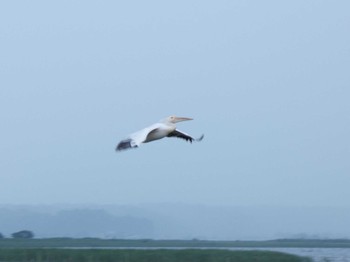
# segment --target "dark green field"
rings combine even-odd
[[[0,240],[0,248],[100,248],[179,248],[220,248],[243,247],[255,248],[260,247],[286,247],[309,248],[350,248],[350,240],[344,239],[322,240],[287,239],[264,241],[217,241],[195,240],[156,240],[146,239],[136,240],[114,239],[82,238],[78,239],[68,238],[27,239],[15,239],[5,238]]]
[[[303,258],[292,255],[275,252],[265,251],[239,251],[194,249],[176,250],[167,250],[163,249],[149,250],[139,250],[125,249],[121,250],[105,249],[44,249],[0,249],[0,261],[12,262],[255,262],[310,262],[311,260],[307,258]]]
[[[15,239],[5,238],[0,240],[0,262],[10,262],[14,261],[19,262],[53,262],[57,261],[62,262],[93,262],[98,261],[105,262],[176,262],[200,262],[228,262],[232,261],[237,262],[295,262],[310,262],[311,259],[298,257],[293,255],[267,251],[241,251],[219,250],[219,248],[257,248],[261,247],[270,248],[274,247],[325,248],[333,248],[337,247],[346,248],[350,248],[350,240],[345,239],[323,240],[286,239],[266,241],[216,241],[194,240],[156,240],[146,239],[136,240],[114,239],[82,238],[83,239],[63,238],[35,239]]]

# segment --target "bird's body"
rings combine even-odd
[[[195,139],[187,134],[180,131],[176,129],[175,123],[182,121],[193,120],[190,118],[170,116],[162,120],[158,123],[156,123],[137,132],[133,133],[119,143],[116,148],[117,151],[125,150],[126,149],[139,147],[142,143],[146,143],[166,137],[176,137],[184,139],[192,143],[194,141],[200,141],[204,138],[203,134],[199,139]]]

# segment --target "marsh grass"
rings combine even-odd
[[[239,251],[217,250],[195,249],[172,250],[160,249],[148,250],[126,249],[41,249],[0,249],[0,261],[13,262],[255,262],[312,262],[307,258],[303,258],[293,255],[276,252],[266,251]]]
[[[124,239],[109,239],[87,238],[73,239],[75,238],[60,238],[26,239],[21,239],[5,238],[0,240],[0,248],[98,248],[96,247],[105,248],[195,248],[226,248],[241,247],[254,248],[263,247],[267,248],[276,247],[291,248],[289,247],[300,248],[350,248],[350,240],[346,239],[322,240],[309,239],[311,240],[299,239],[287,239],[263,241],[217,241],[195,240],[163,240],[141,239],[130,240]]]

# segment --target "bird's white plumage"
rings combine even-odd
[[[131,134],[129,137],[133,141],[136,146],[139,146],[141,143],[148,142],[165,137],[171,130],[168,129],[170,128],[162,123],[157,123],[155,124],[154,124],[141,130]],[[154,135],[153,139],[148,141],[147,139],[148,135],[154,130],[157,130],[157,132],[155,132],[155,137]]]
[[[193,138],[187,134],[180,131],[176,129],[175,123],[182,121],[193,120],[190,118],[170,116],[162,120],[158,123],[152,125],[141,130],[131,134],[125,139],[120,142],[115,150],[119,151],[131,148],[139,147],[143,143],[145,143],[164,138],[165,137],[176,137],[184,139],[191,142],[194,141],[202,141],[203,135],[198,139]]]

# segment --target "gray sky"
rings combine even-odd
[[[125,204],[169,202],[219,205],[338,206],[350,206],[350,102],[350,26],[350,1],[244,1],[1,1],[0,6],[0,116],[1,123],[0,172],[0,204],[108,203]],[[203,142],[191,145],[176,139],[166,139],[145,145],[136,150],[119,153],[114,152],[115,145],[128,134],[155,122],[171,114],[193,117],[195,121],[179,123],[179,129],[196,136],[206,134]]]

